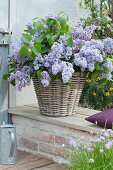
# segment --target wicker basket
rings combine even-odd
[[[40,111],[41,114],[49,116],[63,116],[75,114],[77,109],[77,105],[78,105],[81,93],[83,88],[84,82],[86,78],[86,73],[82,73],[76,72],[78,73],[74,73],[72,78],[71,80],[71,84],[73,85],[69,86],[64,84],[60,81],[58,80],[51,82],[49,86],[47,87],[43,87],[37,77],[33,77],[33,82],[39,105]]]

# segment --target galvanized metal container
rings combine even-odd
[[[17,156],[17,149],[16,134],[16,129],[15,125],[7,124],[2,124],[4,125],[0,125],[0,164],[16,164],[18,159]]]

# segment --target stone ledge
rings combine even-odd
[[[101,111],[93,110],[91,109],[78,107],[77,113],[75,115],[62,117],[50,117],[41,115],[37,104],[32,104],[30,105],[26,105],[13,108],[9,108],[8,112],[13,115],[16,115],[31,119],[35,120],[49,123],[57,125],[59,125],[70,128],[87,132],[90,132],[91,130],[95,133],[97,133],[99,128],[95,125],[91,123],[86,121],[85,118],[86,117],[93,114],[98,113]]]
[[[62,144],[66,146],[64,147],[70,148],[70,139],[74,140],[79,145],[84,135],[84,142],[88,143],[91,138],[96,136],[96,135],[99,131],[100,128],[95,125],[85,121],[85,117],[86,117],[93,114],[99,112],[97,111],[84,108],[78,108],[76,115],[63,117],[49,117],[41,115],[38,108],[38,105],[34,104],[36,105],[28,105],[19,107],[11,108],[9,109],[9,113],[12,114],[12,121],[16,126],[16,133],[17,139],[18,149],[21,150],[35,154],[39,156],[45,157],[53,160],[58,163],[61,159],[65,159],[65,156],[63,152],[62,145]],[[88,132],[92,130],[95,133],[92,135]]]

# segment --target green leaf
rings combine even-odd
[[[33,46],[32,50],[35,54],[38,53],[42,53],[42,52],[41,48],[39,44],[34,44],[34,48]]]
[[[109,73],[109,69],[107,69],[109,68],[105,69],[106,74],[105,75],[106,77]]]
[[[73,85],[69,82],[68,82],[65,84],[70,86]]]
[[[57,16],[61,15],[61,14],[65,12],[63,11],[61,11]]]
[[[42,19],[41,19],[44,24],[47,25],[47,24],[46,20]]]
[[[81,45],[80,44],[79,49],[81,49],[83,45]]]
[[[101,70],[100,65],[99,67],[99,63],[97,63],[95,64],[95,68],[97,71]]]
[[[65,27],[65,29],[68,33],[69,29],[69,25],[66,24]]]
[[[43,26],[43,24],[42,23],[38,21],[39,22],[34,22],[33,25],[36,26],[38,31],[40,31]]]
[[[33,20],[33,21],[37,19],[39,19],[39,17],[35,17]]]
[[[32,37],[28,34],[24,34],[23,32],[22,37],[24,41],[24,42],[29,43],[32,39]]]
[[[67,22],[68,21],[64,18],[62,17],[61,16],[58,20],[61,26],[61,27],[65,25]]]
[[[48,41],[48,42],[50,46],[53,45],[54,39],[54,37],[51,37]]]
[[[68,33],[69,34],[70,34],[75,30],[70,26],[69,26]]]
[[[50,46],[53,44],[54,40],[53,34],[51,33],[50,33],[46,35],[47,40]]]
[[[47,24],[49,28],[50,28],[56,25],[56,23],[57,23],[55,19],[51,18],[48,18],[47,20]]]
[[[20,53],[20,58],[23,58],[27,55],[29,55],[28,46],[27,45],[23,45],[20,50],[19,55]]]
[[[8,66],[11,65],[15,64],[11,61],[9,63],[8,61]]]
[[[60,29],[60,25],[57,21],[56,29]]]
[[[32,67],[34,67],[34,66],[33,62],[31,62],[28,64]]]
[[[67,21],[69,21],[69,18],[67,13]]]
[[[36,56],[34,52],[32,50],[31,53],[29,55],[30,58],[34,60],[35,60]]]
[[[8,80],[9,74],[4,74],[3,77],[4,80]]]
[[[36,30],[35,29],[31,29],[30,34],[30,35],[34,35],[36,32]]]
[[[28,30],[24,30],[24,32],[28,33],[29,31]]]
[[[102,79],[102,83],[97,87],[99,88],[106,85],[107,83],[107,79]]]
[[[15,79],[13,80],[11,81],[13,82],[9,82],[14,86],[16,86],[16,84]]]
[[[67,39],[68,44],[71,48],[73,45],[73,41],[72,37],[71,37]]]
[[[51,75],[51,80],[53,81],[57,80],[61,80],[62,82],[61,74],[59,73],[56,75]]]
[[[47,46],[43,46],[45,47],[42,47],[42,52],[43,54],[48,52],[48,50],[49,52],[51,48]]]
[[[96,79],[99,75],[100,74],[96,71],[93,71],[91,75],[91,79]]]
[[[41,43],[43,41],[43,37],[36,36],[35,39],[36,42]]]
[[[40,80],[42,77],[41,73],[43,72],[40,70],[37,71],[38,80]]]
[[[55,36],[54,39],[57,39],[60,35],[59,31]]]
[[[37,72],[36,69],[33,73],[34,76],[37,76]]]
[[[47,40],[49,40],[52,36],[53,34],[52,33],[48,33],[46,36]]]

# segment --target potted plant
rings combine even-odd
[[[50,116],[63,116],[68,115],[75,114],[84,82],[87,74],[90,79],[93,79],[99,77],[103,80],[102,85],[106,84],[107,80],[112,81],[111,73],[113,69],[112,62],[113,39],[109,38],[104,40],[100,40],[92,39],[93,33],[96,27],[94,25],[90,26],[83,27],[84,22],[78,22],[75,26],[71,26],[68,22],[68,16],[60,16],[63,14],[61,13],[56,16],[51,16],[51,15],[41,19],[37,18],[34,19],[33,22],[28,24],[26,29],[22,35],[21,42],[17,43],[12,46],[13,50],[12,55],[8,59],[9,73],[6,75],[4,75],[4,79],[7,79],[11,84],[16,85],[17,89],[20,90],[25,86],[29,85],[32,77],[39,104],[41,114],[44,114]]]

